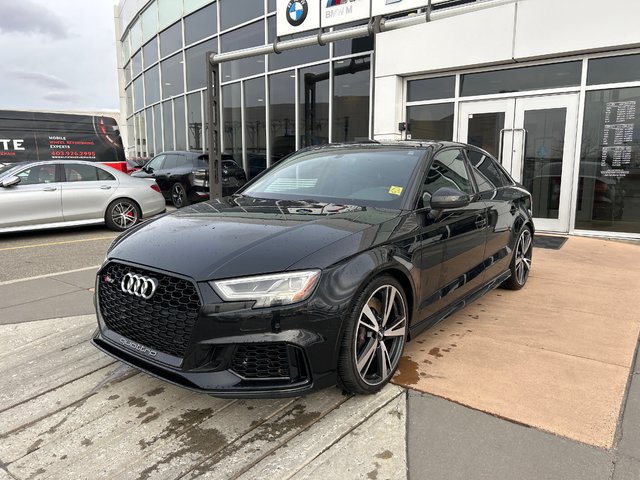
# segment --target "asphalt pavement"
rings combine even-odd
[[[332,388],[296,399],[236,401],[222,400],[177,388],[131,369],[97,351],[87,341],[95,327],[92,294],[95,272],[110,241],[109,232],[95,228],[0,239],[0,480],[31,478],[253,478],[474,479],[640,479],[640,364],[636,355],[628,371],[628,383],[613,420],[615,435],[610,447],[602,448],[469,406],[464,393],[444,397],[417,390],[410,382],[397,381],[375,396],[352,397]],[[635,298],[624,297],[616,301],[631,306]],[[629,265],[616,266],[628,275]],[[598,266],[593,264],[591,273],[596,279]]]

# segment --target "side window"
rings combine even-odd
[[[163,168],[164,163],[166,156],[167,155],[159,155],[157,156],[151,160],[149,162],[146,166],[154,170],[158,170]]]
[[[65,176],[67,182],[92,181],[98,181],[98,168],[90,165],[78,164],[64,164]]]
[[[41,165],[32,167],[21,171],[17,175],[21,180],[19,185],[29,185],[51,183],[55,182],[55,165],[51,164],[52,165]]]
[[[175,169],[178,165],[179,156],[177,155],[167,155],[164,164],[163,168],[164,170],[168,170]]]
[[[491,190],[504,186],[511,183],[492,158],[476,150],[467,150],[467,154],[472,167],[472,171],[477,183],[480,192]]]
[[[427,175],[423,187],[423,194],[428,193],[428,199],[439,189],[443,187],[455,188],[470,195],[474,193],[473,189],[465,163],[465,159],[462,150],[456,149],[450,149],[437,153],[434,158],[433,162]]]
[[[116,180],[114,176],[109,172],[100,168],[97,168],[98,180],[103,181],[114,181]]]
[[[182,168],[185,167],[194,167],[195,159],[191,156],[188,157],[183,155],[177,155],[177,166]]]

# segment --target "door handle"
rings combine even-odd
[[[43,191],[48,192],[56,191],[58,189],[55,187],[47,187],[43,189]]]
[[[100,186],[100,189],[104,190],[108,190],[112,188],[111,186],[107,185],[104,185]]]

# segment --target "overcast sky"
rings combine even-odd
[[[116,59],[114,16],[113,8],[117,0],[0,0],[0,109],[28,109],[84,111],[119,110]]]

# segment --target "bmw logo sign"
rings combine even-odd
[[[306,18],[308,13],[308,9],[307,0],[290,0],[287,5],[287,10],[286,17],[289,24],[296,27],[300,25],[304,22]]]

